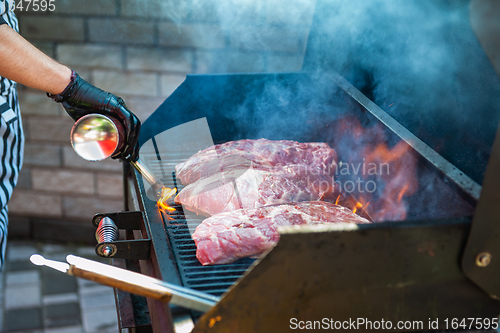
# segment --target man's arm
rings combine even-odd
[[[46,55],[31,44],[6,24],[0,25],[0,76],[8,78],[23,85],[53,94],[59,94],[70,84],[71,69],[59,63]]]
[[[60,103],[75,121],[88,113],[98,113],[113,117],[122,123],[125,131],[126,143],[120,152],[111,157],[134,162],[138,157],[138,148],[137,143],[140,127],[140,121],[126,106],[121,98],[94,86],[83,79],[69,68],[61,64],[40,51],[7,25],[1,19],[0,24],[0,76],[4,77],[32,88],[47,92],[51,98]]]

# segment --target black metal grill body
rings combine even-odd
[[[262,260],[244,259],[230,265],[201,266],[195,256],[195,247],[189,232],[189,225],[183,216],[181,207],[174,213],[159,212],[155,201],[148,198],[139,174],[134,174],[139,206],[144,212],[146,227],[151,237],[152,264],[143,271],[169,282],[217,295],[224,295],[220,305],[201,318],[195,331],[204,332],[214,325],[213,318],[228,319],[217,323],[220,332],[231,332],[239,321],[238,331],[268,331],[289,323],[279,323],[267,315],[272,307],[281,320],[297,311],[325,315],[338,313],[338,320],[351,316],[393,319],[411,319],[434,318],[440,315],[489,315],[500,313],[500,305],[491,299],[464,276],[459,266],[463,243],[470,226],[470,219],[462,217],[473,213],[478,194],[477,185],[466,176],[428,151],[425,146],[376,110],[358,91],[334,75],[318,76],[302,73],[289,74],[217,75],[190,76],[160,107],[144,124],[141,134],[141,144],[155,138],[165,130],[206,116],[215,143],[246,138],[291,139],[301,141],[324,141],[334,146],[346,143],[336,140],[330,130],[337,121],[347,115],[355,115],[365,127],[382,122],[386,127],[389,145],[402,139],[410,143],[419,159],[419,175],[432,175],[431,179],[441,184],[439,196],[424,187],[409,199],[409,219],[394,229],[392,222],[357,231],[362,235],[372,237],[366,244],[389,243],[388,247],[361,247],[353,240],[343,239],[353,233],[347,230],[327,231],[333,242],[338,236],[351,254],[333,259],[327,256],[323,264],[313,252],[311,272],[323,272],[318,281],[335,280],[339,270],[348,272],[349,261],[355,259],[357,272],[353,276],[341,279],[335,287],[325,282],[325,289],[310,292],[331,295],[330,300],[335,299],[336,294],[346,296],[339,290],[350,290],[349,297],[358,298],[347,307],[345,301],[314,303],[313,309],[297,302],[300,294],[301,274],[286,276],[301,267],[289,266],[281,267],[272,261],[283,255],[281,243]],[[159,173],[167,186],[178,186],[174,175],[161,173],[188,157],[175,154],[158,154],[154,172]],[[354,277],[364,276],[362,262],[371,265],[377,262],[377,256],[384,257],[384,264],[370,268],[370,274],[375,280]],[[176,308],[165,310],[150,305],[150,311],[179,313],[185,310]],[[263,285],[258,276],[264,277],[270,273],[274,286]],[[450,246],[438,239],[444,233],[456,241]],[[428,295],[434,292],[440,295],[440,302],[429,302]],[[438,211],[422,208],[422,204],[446,207]],[[389,266],[386,260],[397,254],[398,260]],[[416,259],[422,267],[420,271],[411,264]],[[280,275],[293,284],[280,282]],[[404,307],[401,312],[394,312],[393,307]],[[377,306],[383,298],[386,307]],[[155,318],[157,327],[161,327],[161,320]],[[427,253],[425,262],[418,256]],[[238,295],[248,298],[247,305]],[[312,231],[310,235],[314,239],[318,232]],[[277,294],[270,300],[266,297],[271,294]],[[272,265],[280,270],[268,270]],[[194,313],[193,318],[198,319],[200,314]],[[332,271],[331,265],[340,265]],[[341,260],[337,264],[331,260]]]

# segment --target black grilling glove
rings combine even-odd
[[[124,146],[121,151],[111,157],[118,158],[128,162],[138,160],[138,139],[140,127],[140,121],[132,112],[128,110],[123,99],[115,95],[97,88],[80,77],[77,73],[73,71],[70,83],[63,92],[57,95],[46,94],[51,98],[57,102],[61,103],[69,115],[76,121],[83,116],[92,113],[96,113],[115,118],[120,122],[125,131],[126,141]]]

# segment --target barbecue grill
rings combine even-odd
[[[204,314],[117,291],[120,325],[142,331],[167,332],[184,325],[193,325],[193,332],[277,332],[290,330],[292,323],[322,322],[327,318],[332,326],[361,319],[367,322],[414,323],[399,327],[385,327],[397,331],[481,329],[477,326],[457,326],[451,324],[468,318],[495,319],[500,313],[498,274],[498,228],[494,224],[498,218],[495,206],[499,181],[500,138],[491,146],[495,131],[485,126],[482,140],[469,142],[466,134],[463,142],[441,145],[442,155],[432,148],[439,140],[440,126],[429,121],[422,131],[422,120],[407,116],[419,108],[418,104],[405,104],[411,112],[392,116],[371,100],[377,99],[373,92],[367,91],[365,83],[346,79],[355,77],[355,67],[333,69],[335,61],[325,63],[322,59],[332,59],[321,37],[328,25],[332,3],[318,3],[304,67],[309,72],[291,73],[209,75],[189,75],[176,91],[155,111],[142,126],[140,144],[152,148],[146,153],[141,149],[141,157],[169,188],[182,188],[172,171],[176,164],[188,158],[192,152],[186,152],[171,142],[165,142],[164,132],[195,120],[207,121],[214,144],[243,139],[285,139],[306,142],[326,142],[339,152],[339,159],[353,162],[352,148],[357,147],[356,140],[346,132],[339,136],[338,130],[358,123],[363,128],[382,128],[385,144],[390,148],[402,141],[415,160],[418,189],[404,199],[406,212],[404,220],[352,226],[326,225],[283,228],[278,245],[259,259],[248,258],[226,265],[202,266],[195,257],[196,250],[190,231],[202,218],[186,217],[181,206],[172,204],[173,211],[160,210],[139,173],[129,168],[124,169],[127,212],[96,215],[95,227],[104,216],[110,217],[125,234],[123,240],[105,242],[115,248],[114,264],[176,284],[222,297],[219,303]],[[487,105],[490,122],[498,120],[498,77],[491,74],[492,67],[485,65],[481,74],[488,78],[489,86],[480,97],[480,107]],[[480,152],[474,155],[480,167],[471,172],[470,160],[460,163],[460,155],[476,150]],[[487,64],[487,59],[477,46],[475,55]],[[470,127],[488,121],[477,115]],[[365,325],[358,331],[371,331]],[[437,130],[429,136],[431,127]],[[350,125],[342,127],[346,119]]]

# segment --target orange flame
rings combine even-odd
[[[407,216],[407,204],[404,198],[413,195],[418,189],[417,167],[418,159],[411,146],[402,140],[390,146],[386,131],[381,123],[373,126],[364,127],[356,117],[348,116],[341,120],[335,130],[332,146],[338,148],[343,160],[357,169],[350,169],[349,177],[344,178],[351,181],[360,179],[365,182],[372,181],[370,191],[357,190],[349,193],[353,199],[347,206],[355,213],[361,209],[375,221],[404,220]],[[352,170],[360,171],[354,175]],[[343,173],[337,173],[339,178]],[[367,209],[369,202],[371,206]],[[374,165],[376,169],[371,169]]]
[[[168,212],[172,212],[176,211],[176,209],[168,205],[168,200],[174,196],[176,194],[177,190],[176,188],[170,189],[172,188],[164,187],[161,190],[160,197],[157,202],[159,209]]]
[[[377,219],[394,220],[402,220],[406,218],[407,214],[406,206],[403,198],[413,194],[418,190],[417,167],[417,159],[410,147],[405,141],[400,141],[394,147],[390,148],[385,143],[381,143],[371,152],[367,154],[366,161],[369,163],[388,163],[390,167],[390,174],[381,176],[381,180],[384,184],[384,189],[381,197],[378,203],[378,212],[375,213]]]
[[[356,204],[354,208],[353,209],[353,213],[356,213],[358,209],[363,207],[363,204],[360,202],[356,202]]]
[[[402,199],[405,193],[406,193],[410,186],[407,182],[403,187],[399,193],[397,198],[397,202],[401,202]]]

